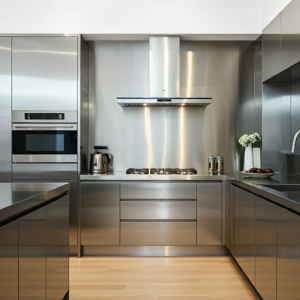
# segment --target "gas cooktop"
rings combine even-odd
[[[133,168],[129,168],[128,170],[127,168],[126,174],[145,175],[189,175],[193,175],[197,174],[197,171],[195,169],[191,168],[186,168],[182,169],[178,168],[153,168],[149,169],[147,168],[137,169]]]

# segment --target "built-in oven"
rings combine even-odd
[[[73,123],[65,123],[65,113],[27,113],[29,112],[23,114],[22,121],[18,120],[20,122],[13,122],[12,127],[12,163],[77,163],[77,124]]]

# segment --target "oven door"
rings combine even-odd
[[[30,124],[12,124],[12,159],[13,163],[72,163],[77,162],[77,124]]]

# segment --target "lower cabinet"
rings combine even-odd
[[[300,216],[296,214],[279,207],[277,207],[277,300],[295,300],[300,298]]]
[[[119,206],[120,195],[119,188],[120,183],[82,182],[81,185],[81,245],[119,245],[119,225],[120,221]]]

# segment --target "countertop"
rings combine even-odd
[[[80,174],[80,180],[83,181],[228,181],[257,195],[268,199],[295,212],[300,213],[300,192],[280,192],[260,185],[262,184],[295,184],[300,185],[300,177],[283,174],[278,174],[268,179],[244,177],[240,172],[225,172],[221,174],[217,174],[213,175],[208,172],[199,172],[195,175],[133,175],[127,174],[125,172],[109,172],[106,174],[100,174],[94,175],[87,173]]]
[[[31,210],[41,207],[57,197],[58,197],[69,190],[69,183],[21,183],[15,182],[13,183],[0,183],[0,226],[27,213]]]

